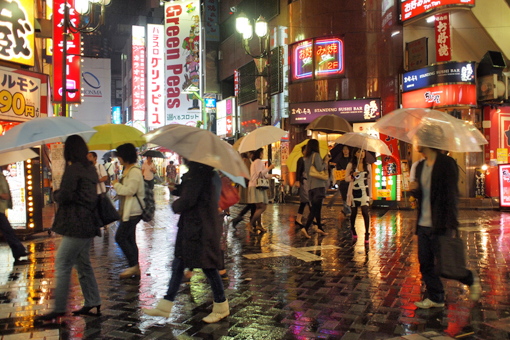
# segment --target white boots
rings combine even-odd
[[[170,316],[170,313],[173,306],[173,302],[165,299],[161,299],[155,309],[147,309],[143,308],[142,311],[146,314],[152,316],[161,316],[167,318]]]
[[[202,319],[204,322],[209,323],[215,323],[226,317],[230,315],[230,311],[229,307],[228,300],[225,301],[221,303],[219,303],[213,302],[213,308],[212,313]]]
[[[212,313],[202,319],[205,323],[215,323],[226,317],[230,315],[230,311],[228,301],[227,299],[225,302],[219,303],[213,302],[213,308]],[[170,313],[174,303],[170,300],[160,299],[155,309],[149,309],[143,308],[142,311],[146,314],[152,316],[159,316],[167,318],[170,316]]]

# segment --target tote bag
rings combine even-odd
[[[446,235],[439,236],[439,253],[437,259],[437,264],[436,269],[439,275],[442,277],[450,279],[461,279],[465,277],[468,270],[466,267],[465,248],[464,240],[461,239],[456,231],[454,236]]]
[[[269,189],[269,179],[266,178],[262,176],[262,174],[260,171],[259,176],[257,179],[256,188],[260,190],[265,190]]]
[[[309,173],[309,176],[322,180],[327,180],[329,179],[329,175],[327,169],[325,169],[322,171],[318,171],[315,166],[314,164],[314,160],[315,158],[313,154],[312,157],[312,162]]]

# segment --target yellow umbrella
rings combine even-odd
[[[300,157],[302,157],[302,146],[306,145],[310,139],[307,139],[302,142],[294,146],[293,150],[290,153],[286,163],[288,168],[290,172],[296,172],[297,168],[297,162]],[[321,140],[319,142],[319,149],[321,157],[324,158],[327,154],[329,151],[327,141]]]
[[[146,144],[146,140],[143,136],[143,132],[133,127],[121,124],[102,124],[104,125],[95,126],[94,128],[97,132],[92,136],[87,144],[90,150],[111,150],[125,143],[130,143],[137,147]]]

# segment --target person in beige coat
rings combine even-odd
[[[117,156],[121,165],[123,166],[122,178],[119,180],[113,180],[112,184],[120,199],[120,210],[121,220],[115,236],[115,240],[128,260],[129,267],[119,275],[121,279],[140,276],[140,269],[138,261],[139,254],[136,242],[136,227],[141,218],[142,211],[145,194],[145,185],[141,169],[136,166],[137,158],[137,154],[136,149],[133,144],[128,143],[122,145],[117,148]]]

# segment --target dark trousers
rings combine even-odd
[[[115,240],[123,252],[126,257],[128,261],[129,267],[132,267],[138,265],[138,261],[139,253],[138,248],[136,242],[136,227],[138,223],[141,219],[141,216],[133,216],[128,221],[120,223],[115,236]]]
[[[163,298],[170,301],[174,301],[179,289],[182,282],[183,275],[185,266],[181,258],[176,257],[173,261],[172,266],[172,272],[167,292]],[[221,277],[219,274],[218,269],[213,268],[207,269],[202,268],[202,270],[208,279],[210,285],[213,293],[214,302],[219,303],[226,301],[223,284]]]
[[[369,207],[367,206],[361,206],[361,210],[364,221],[365,227],[365,233],[368,234],[369,232],[370,224],[369,211]],[[355,207],[351,207],[351,217],[350,215],[351,230],[354,234],[355,232],[355,224],[358,208],[358,206],[353,206]]]
[[[152,180],[143,180],[147,183],[148,183],[149,188],[152,190],[154,189],[155,182],[153,178]]]
[[[5,214],[0,212],[0,231],[3,235],[3,236],[10,247],[14,258],[17,259],[22,256],[26,255],[26,250],[16,235]]]
[[[310,207],[310,213],[307,220],[306,225],[305,223],[304,227],[307,231],[310,226],[313,222],[314,217],[315,218],[318,228],[322,230],[323,229],[321,221],[321,213],[323,200],[325,197],[325,187],[320,188],[316,188],[309,190],[309,198],[311,206]]]
[[[439,303],[444,302],[444,290],[442,282],[439,275],[437,274],[435,266],[435,260],[439,250],[439,246],[438,235],[432,233],[432,227],[417,226],[418,246],[418,256],[422,278],[425,284],[429,299]],[[473,284],[474,280],[472,272],[466,269],[466,276],[458,281],[469,286]]]

